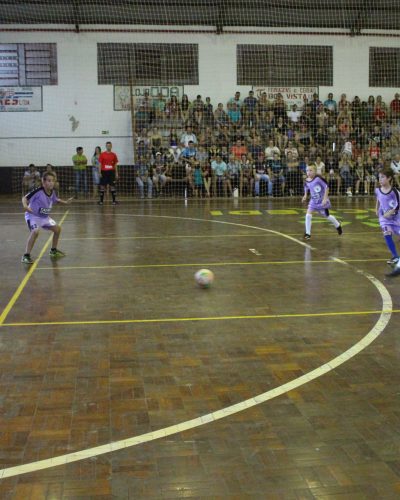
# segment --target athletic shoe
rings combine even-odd
[[[399,260],[399,257],[393,257],[392,259],[388,260],[387,259],[387,264],[392,265],[392,266],[396,265]]]
[[[112,202],[112,205],[118,205],[119,203],[119,202],[115,200],[115,201]]]
[[[97,204],[99,205],[103,205],[103,201],[98,201]]]
[[[396,266],[391,273],[390,273],[385,276],[392,277],[400,275],[400,266]]]
[[[304,239],[307,240],[311,239],[311,235],[306,233],[304,235]]]
[[[51,258],[57,258],[64,257],[67,255],[61,251],[57,249],[53,250],[50,250],[49,254]]]
[[[23,255],[21,259],[21,262],[25,264],[29,264],[30,265],[34,263],[34,260],[29,256],[31,255]]]
[[[342,235],[343,232],[342,227],[340,224],[339,227],[336,228],[336,229],[338,233],[338,235]]]

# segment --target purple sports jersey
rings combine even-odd
[[[311,210],[320,210],[329,209],[331,206],[329,199],[328,199],[326,204],[322,206],[322,202],[325,193],[328,187],[326,181],[320,176],[316,175],[312,180],[306,180],[304,187],[305,195],[309,190],[311,198],[309,202],[308,208]]]
[[[397,189],[393,188],[387,193],[383,193],[380,188],[376,188],[375,193],[376,197],[379,203],[378,213],[379,221],[381,227],[384,232],[388,230],[397,234],[399,234],[400,228],[400,195]],[[384,213],[395,208],[395,213],[388,217],[384,217]]]
[[[49,196],[45,191],[43,187],[39,187],[26,195],[26,199],[28,200],[28,204],[33,213],[36,217],[45,218],[50,214],[53,204],[56,204],[59,200],[54,190],[53,190]],[[29,211],[25,213],[29,216]]]

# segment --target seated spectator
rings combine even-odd
[[[193,115],[192,120],[193,126],[197,133],[199,133],[202,128],[204,124],[204,113],[203,109],[194,109],[193,111]]]
[[[214,196],[217,196],[218,190],[222,188],[225,198],[227,195],[227,164],[225,163],[220,155],[217,155],[215,159],[211,162],[211,166],[213,181],[213,192]]]
[[[150,111],[149,110],[145,108],[144,104],[141,104],[135,114],[135,127],[137,131],[148,127],[150,123],[151,119]]]
[[[315,144],[323,153],[326,152],[329,146],[328,136],[326,132],[325,132],[323,128],[318,128],[314,140]]]
[[[154,127],[150,133],[149,134],[149,138],[151,150],[153,155],[154,155],[161,149],[162,145],[162,141],[163,139],[157,127]]]
[[[287,112],[287,116],[289,121],[289,123],[296,125],[298,124],[300,118],[302,113],[298,109],[297,104],[293,104],[291,110]]]
[[[229,122],[229,118],[226,112],[224,111],[222,103],[219,103],[214,113],[214,119],[217,126],[217,127],[221,127],[227,125]]]
[[[298,150],[296,147],[294,142],[293,141],[289,141],[284,151],[285,152],[285,156],[288,157],[289,153],[290,153],[292,159],[293,159],[297,160],[299,155]]]
[[[359,97],[357,96],[355,96],[351,104],[351,107],[350,107],[352,115],[352,120],[354,121],[358,118],[360,117],[361,109],[361,101]]]
[[[169,142],[169,146],[172,148],[178,148],[180,143],[175,127],[170,129]]]
[[[381,103],[379,103],[377,102],[374,110],[373,117],[375,121],[375,122],[380,124],[385,121],[386,117],[386,112],[382,107]]]
[[[145,184],[147,187],[147,196],[149,199],[152,198],[152,189],[153,185],[151,177],[151,170],[150,166],[147,162],[143,157],[138,157],[138,161],[135,166],[135,171],[136,181],[139,191],[140,198],[144,199],[144,190]]]
[[[260,155],[259,154],[263,152],[263,146],[261,145],[260,138],[256,136],[256,137],[253,138],[248,150],[249,156],[250,154],[252,158],[256,158]],[[242,154],[241,157],[243,156]]]
[[[143,158],[149,159],[150,155],[150,150],[149,148],[143,139],[140,139],[137,145],[136,152],[137,156],[139,156]]]
[[[276,153],[280,156],[280,151],[279,147],[275,145],[273,140],[269,140],[268,145],[265,150],[265,154],[266,160],[273,160],[275,152]]]
[[[329,93],[328,96],[327,100],[324,101],[324,106],[326,110],[334,114],[338,113],[337,112],[337,104],[335,100],[333,98],[333,93]]]
[[[274,193],[274,188],[276,185],[275,192],[278,196],[280,193],[283,197],[285,190],[285,178],[283,174],[283,166],[278,153],[274,153],[272,160],[268,161],[268,171],[269,177],[273,187],[271,192]]]
[[[180,142],[182,147],[184,148],[188,147],[190,141],[194,144],[197,144],[197,138],[194,132],[193,131],[191,126],[186,126],[186,130],[184,134],[181,137]]]
[[[230,123],[236,127],[240,126],[242,117],[240,109],[237,107],[236,103],[232,103],[229,110],[228,111],[228,116]]]
[[[157,152],[153,160],[152,165],[152,172],[153,174],[152,179],[157,195],[161,195],[160,194],[165,185],[172,179],[168,174],[168,170],[166,161],[161,152]]]
[[[315,120],[317,129],[320,128],[325,129],[327,125],[328,119],[328,115],[323,106],[322,102],[317,109],[316,114],[316,118]]]
[[[341,178],[339,172],[339,168],[337,160],[332,153],[329,153],[326,159],[325,165],[325,169],[328,182],[329,190],[333,193],[336,188],[336,194],[340,194],[341,184]]]
[[[182,152],[181,153],[181,159],[182,159],[187,162],[191,162],[196,159],[197,150],[196,149],[194,142],[190,140],[187,147],[183,148]]]
[[[377,160],[380,156],[381,151],[379,146],[373,139],[370,141],[369,150],[368,148],[369,157],[374,160]]]
[[[29,191],[33,190],[41,185],[41,174],[37,169],[34,164],[30,164],[28,168],[24,173],[22,184],[23,194],[25,194]]]
[[[165,113],[166,103],[162,93],[159,93],[156,99],[153,99],[152,104],[152,109],[154,117],[157,123],[162,122],[159,124],[163,124],[165,117]]]
[[[315,162],[316,174],[321,176],[324,177],[325,173],[325,165],[323,161],[322,160],[321,156],[318,155],[316,158]]]
[[[272,134],[275,127],[275,123],[274,119],[273,112],[260,112],[259,114],[258,121],[258,125],[259,129],[264,136],[268,136]]]
[[[181,99],[180,108],[182,121],[185,126],[188,124],[191,115],[192,109],[192,105],[189,100],[187,95],[183,94]]]
[[[392,119],[399,120],[400,118],[400,94],[398,93],[396,93],[393,100],[391,101],[390,106],[390,111],[391,117]]]
[[[255,160],[253,168],[255,195],[256,197],[260,196],[260,181],[265,181],[268,186],[268,195],[272,197],[273,189],[273,185],[271,180],[268,174],[268,167],[267,162],[264,155],[260,154],[258,158]]]
[[[388,108],[386,104],[383,100],[381,95],[379,95],[376,97],[375,108],[378,104],[382,110],[388,115]]]
[[[362,156],[360,155],[356,157],[356,161],[354,165],[352,174],[355,182],[355,195],[359,195],[360,185],[363,185],[364,189],[364,194],[369,194],[370,186],[371,179],[366,168],[365,167],[365,163]]]
[[[231,148],[231,153],[236,159],[240,159],[243,154],[247,154],[248,152],[247,148],[244,144],[239,138]]]
[[[210,198],[211,187],[212,177],[211,166],[209,162],[204,162],[201,166],[202,175],[204,188],[206,192],[206,196]]]
[[[217,144],[221,147],[228,147],[231,142],[231,135],[229,127],[225,124],[220,130],[218,135],[216,139]]]
[[[166,116],[168,119],[170,123],[180,123],[181,121],[181,112],[180,105],[178,101],[176,96],[174,95],[175,96],[171,96],[170,100],[167,102],[165,112],[166,112]]]

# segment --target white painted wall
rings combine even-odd
[[[248,88],[236,86],[236,45],[242,43],[269,44],[332,45],[334,60],[334,86],[320,88],[320,95],[323,100],[331,90],[336,96],[345,91],[350,99],[356,94],[365,99],[369,95],[381,95],[389,103],[397,89],[391,88],[368,88],[369,46],[400,47],[400,39],[385,37],[351,37],[339,35],[263,34],[229,34],[218,36],[213,34],[147,33],[60,33],[38,32],[34,33],[0,32],[0,43],[17,43],[50,42],[57,43],[58,70],[58,85],[43,87],[43,112],[19,113],[0,113],[0,166],[10,166],[25,165],[32,162],[40,166],[48,162],[57,165],[69,165],[76,146],[82,145],[89,157],[97,144],[103,146],[106,140],[111,140],[122,164],[132,163],[130,112],[114,112],[113,107],[113,86],[97,86],[97,43],[118,42],[199,43],[199,86],[186,86],[185,91],[192,99],[198,94],[211,97],[213,103],[226,102],[238,89],[247,94]],[[72,133],[70,116],[79,121],[79,127]],[[109,130],[109,136],[102,135],[103,130]]]

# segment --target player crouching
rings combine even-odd
[[[25,210],[25,217],[30,233],[27,241],[25,253],[20,261],[25,264],[31,264],[34,262],[30,255],[39,233],[42,228],[53,232],[52,247],[50,251],[50,257],[55,258],[66,256],[65,254],[56,248],[57,246],[61,231],[61,227],[49,216],[53,205],[57,203],[68,204],[71,202],[72,198],[65,201],[59,198],[54,190],[56,179],[55,175],[46,171],[42,177],[42,186],[33,190],[22,198],[22,203]]]

